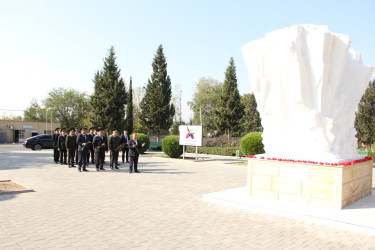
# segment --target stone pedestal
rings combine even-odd
[[[248,166],[248,185],[249,195],[280,200],[296,202],[306,204],[340,209],[372,193],[372,168],[373,162],[372,160],[355,163],[351,165],[329,166],[324,166],[313,164],[307,164],[288,162],[281,162],[269,160],[249,159]]]

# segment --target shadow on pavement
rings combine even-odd
[[[374,209],[375,207],[375,188],[372,188],[372,194],[369,195],[353,203],[348,206],[344,207],[343,210],[361,209],[367,209],[371,208]]]
[[[0,202],[13,199],[14,198],[16,198],[16,194],[2,194],[4,195],[0,195]]]
[[[161,166],[160,165],[159,163],[152,163],[146,162],[144,163],[139,163],[138,166],[138,170],[142,173],[163,174],[191,174],[194,172],[185,172],[173,171],[179,169],[167,169],[157,168]],[[109,165],[105,163],[104,167],[105,171],[96,171],[96,167],[93,163],[86,168],[90,171],[88,172],[107,173],[115,174],[118,173],[125,173],[129,174],[129,166],[128,164],[124,165],[124,164],[120,165],[118,170],[111,170]]]
[[[0,170],[14,169],[29,168],[40,168],[44,165],[49,164],[53,164],[53,160],[52,151],[48,151],[30,152],[24,151],[26,152],[0,152]]]

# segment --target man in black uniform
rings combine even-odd
[[[74,164],[74,159],[76,148],[76,137],[74,131],[75,131],[74,128],[72,128],[69,130],[69,134],[66,138],[66,146],[68,154],[68,160],[69,168],[71,167],[75,167]]]
[[[66,164],[67,162],[67,152],[65,143],[66,139],[66,131],[63,127],[63,129],[61,129],[61,133],[59,137],[58,138],[58,149],[60,156],[60,161],[61,165]]]
[[[58,143],[59,132],[60,128],[56,128],[55,131],[55,133],[53,135],[53,141],[54,157],[54,161],[56,165],[59,160]]]
[[[77,147],[76,150],[75,159],[75,163],[78,164],[78,144],[75,146]],[[79,137],[77,136],[81,133],[78,131],[78,128],[75,129],[75,135],[77,139]]]
[[[146,144],[144,143],[141,145],[139,141],[137,139],[137,135],[135,132],[133,135],[133,139],[129,141],[129,154],[130,158],[129,171],[131,174],[133,171],[133,165],[134,167],[134,172],[139,173],[137,166],[138,162],[139,154],[140,149]]]
[[[109,142],[108,145],[110,152],[110,166],[112,170],[115,169],[119,169],[118,166],[118,161],[119,151],[121,150],[122,146],[121,139],[118,135],[118,134],[117,130],[114,130],[112,134],[109,138]]]
[[[129,151],[128,143],[129,141],[129,136],[126,130],[124,130],[124,134],[121,137],[121,142],[123,146],[122,149],[122,162],[124,163],[125,158],[124,160],[125,152],[126,154],[126,161],[128,164],[129,160],[129,155],[128,157]]]
[[[96,170],[97,171],[101,170],[105,170],[103,166],[105,154],[106,147],[106,143],[105,139],[103,135],[103,129],[99,128],[98,130],[98,134],[94,137],[93,142],[93,147],[95,151]]]
[[[92,144],[94,135],[94,128],[92,127],[88,130],[90,131],[88,135],[87,133],[87,137],[90,143],[88,146],[87,165],[88,164],[90,163],[90,154],[91,156],[91,162],[93,165],[94,161],[94,152]]]
[[[105,153],[108,152],[108,138],[104,129],[102,129],[103,131],[103,136],[105,143],[105,149],[103,159],[103,164],[106,164],[105,159]]]
[[[77,138],[78,152],[78,170],[79,172],[84,171],[89,171],[86,169],[87,163],[87,147],[89,143],[86,134],[87,128],[83,127],[82,129],[81,127],[81,132],[78,136]]]

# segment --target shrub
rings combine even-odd
[[[179,136],[173,135],[169,136],[166,136],[162,141],[162,149],[165,154],[172,158],[176,158],[183,154],[183,146],[181,145],[179,145]]]
[[[141,133],[137,133],[137,138],[140,144],[141,142],[141,144],[145,143],[145,146],[140,149],[140,154],[144,154],[147,149],[149,148],[150,142],[149,137],[145,134]],[[130,138],[131,140],[133,136],[131,134]]]
[[[238,150],[238,148],[236,147],[198,147],[198,153],[203,154],[217,155],[228,156],[235,156],[236,150]],[[195,153],[195,147],[189,146],[186,147],[186,152],[191,153]]]
[[[251,132],[253,133],[249,133],[242,138],[240,143],[241,151],[244,156],[259,154],[264,153],[264,146],[262,142],[262,136],[261,138],[262,132]]]

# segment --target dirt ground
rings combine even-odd
[[[6,191],[4,192],[13,191],[17,191],[26,190],[28,189],[12,181],[0,181],[0,193]]]

